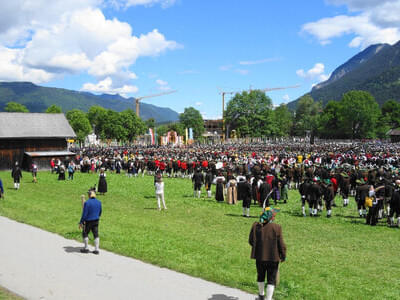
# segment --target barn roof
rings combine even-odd
[[[37,113],[14,113],[0,112],[0,139],[9,138],[71,138],[76,137],[76,135],[63,114]]]
[[[400,136],[400,129],[392,129],[386,133],[390,136]]]

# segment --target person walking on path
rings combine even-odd
[[[88,240],[89,242],[88,234],[92,231],[94,238],[95,251],[94,249],[93,253],[97,255],[99,254],[99,240],[98,229],[99,221],[102,211],[102,205],[100,201],[96,199],[96,195],[94,191],[90,189],[89,194],[89,199],[84,203],[83,208],[81,219],[79,223],[79,228],[83,229],[82,233],[84,245],[84,248],[80,250],[83,253],[89,253]]]
[[[1,178],[0,179],[0,198],[4,198],[4,189],[3,184]]]
[[[279,270],[279,262],[285,261],[286,257],[286,246],[283,238],[281,226],[277,224],[273,223],[276,213],[279,212],[279,208],[266,207],[260,218],[259,222],[255,222],[252,226],[249,236],[249,243],[252,247],[251,254],[251,258],[256,260],[257,275],[257,279],[259,291],[259,300],[271,300],[275,289],[277,275]],[[265,295],[265,276],[267,273],[267,287],[266,298]]]
[[[155,183],[155,190],[157,202],[158,208],[158,210],[161,210],[160,201],[161,199],[163,206],[163,207],[166,211],[167,209],[167,208],[165,204],[164,193],[164,183],[162,179],[161,174],[159,174],[156,176]]]
[[[14,180],[14,187],[17,191],[20,187],[20,180],[22,177],[22,173],[20,168],[18,162],[16,162],[14,168],[13,167],[11,175]]]

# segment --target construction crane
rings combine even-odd
[[[225,102],[225,95],[234,94],[240,93],[244,91],[252,91],[251,87],[249,90],[245,90],[234,92],[233,91],[227,92],[223,91],[219,93],[222,95],[222,123],[223,141],[225,138],[225,124],[224,120]],[[292,88],[296,88],[300,87],[300,85],[297,85],[293,86],[281,87],[269,88],[261,89],[260,91],[266,92],[278,90],[283,90]]]
[[[139,105],[140,101],[144,99],[156,97],[165,95],[170,94],[177,92],[177,90],[173,90],[171,91],[167,91],[162,93],[147,95],[148,96],[143,96],[135,98],[136,110],[136,114],[139,118]]]

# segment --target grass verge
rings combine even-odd
[[[252,218],[242,218],[241,204],[233,206],[206,198],[204,191],[200,199],[194,198],[190,179],[165,179],[165,197],[168,210],[159,212],[156,204],[152,177],[129,178],[123,175],[109,174],[107,178],[109,191],[106,196],[97,196],[103,202],[103,214],[100,225],[101,248],[157,265],[257,294],[255,262],[250,259],[250,247],[247,242],[250,228],[260,213],[260,207],[251,207]],[[298,191],[290,191],[288,204],[283,204],[275,222],[281,224],[288,251],[287,261],[280,266],[281,284],[277,289],[274,299],[399,299],[400,283],[398,279],[400,260],[398,253],[400,230],[389,228],[381,221],[377,227],[366,226],[363,219],[358,218],[354,201],[347,208],[339,207],[333,209],[333,216],[330,220],[325,217],[326,213],[316,218],[302,218]],[[7,217],[57,233],[69,239],[81,240],[81,234],[77,226],[81,212],[80,195],[99,180],[97,175],[77,173],[73,181],[58,182],[56,176],[46,172],[39,172],[39,183],[33,184],[29,173],[24,173],[20,190],[14,191],[10,172],[0,172],[5,188],[6,198],[0,200],[0,214]]]

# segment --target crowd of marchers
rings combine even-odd
[[[194,196],[199,198],[203,189],[208,197],[212,197],[212,186],[215,185],[215,199],[220,202],[225,201],[230,204],[236,204],[239,200],[243,201],[243,216],[250,216],[250,202],[264,207],[272,203],[284,203],[288,201],[288,190],[297,189],[300,194],[298,201],[303,216],[320,216],[325,209],[327,218],[334,216],[334,207],[340,205],[345,207],[350,204],[350,197],[354,197],[360,218],[365,218],[367,224],[375,225],[381,220],[386,220],[389,225],[400,225],[400,145],[384,143],[360,143],[344,144],[327,142],[311,145],[299,142],[268,144],[263,143],[243,144],[196,145],[176,147],[170,146],[147,146],[76,148],[72,150],[77,154],[73,160],[61,162],[56,160],[52,166],[56,169],[71,169],[82,172],[108,172],[123,173],[131,177],[150,175],[154,176],[188,178],[193,182]]]

